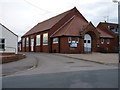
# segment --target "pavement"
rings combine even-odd
[[[85,54],[58,54],[57,52],[57,55],[59,55],[71,58],[82,60],[93,62],[99,63],[102,64],[118,64],[118,60],[119,62],[118,58],[118,54],[116,53],[99,53]]]
[[[27,58],[19,61],[6,64],[3,64],[3,73],[6,77],[13,76],[31,75],[38,74],[42,74],[57,73],[64,72],[81,71],[85,71],[96,70],[113,69],[118,69],[118,66],[116,65],[107,65],[91,62],[78,59],[71,58],[60,56],[62,55],[58,55],[47,53],[23,53],[27,55]],[[30,69],[32,68],[30,67],[36,67],[34,68]]]

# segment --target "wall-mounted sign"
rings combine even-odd
[[[70,44],[70,47],[77,47],[77,45],[76,41],[72,41]]]

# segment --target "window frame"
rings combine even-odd
[[[26,47],[30,46],[29,45],[29,37],[27,37],[26,40]]]
[[[37,35],[36,36],[36,46],[40,46],[41,44],[41,35]],[[39,38],[37,37],[39,36]],[[38,41],[39,41],[39,42],[38,43]]]
[[[22,41],[22,47],[25,47],[25,38],[23,38]]]
[[[101,38],[101,44],[104,44],[104,38]]]
[[[45,33],[43,34],[43,45],[48,45],[48,33]],[[46,37],[47,36],[47,37]],[[47,41],[47,42],[46,41]],[[46,42],[46,43],[45,42]]]
[[[76,43],[79,43],[79,37],[76,37]]]
[[[4,40],[4,42],[0,42],[0,44],[2,47],[1,49],[0,47],[0,52],[1,50],[4,51],[5,49],[5,38],[0,38],[2,40]]]
[[[110,44],[110,39],[107,39],[107,44]]]
[[[71,43],[72,41],[72,37],[68,37],[68,43]]]
[[[53,38],[53,44],[57,44],[59,42],[59,38],[57,37],[55,38]],[[56,40],[57,38],[57,42]]]

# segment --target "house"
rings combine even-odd
[[[100,43],[101,37],[101,35],[99,31],[92,23],[87,21],[83,15],[78,11],[76,7],[74,7],[74,8],[56,16],[49,19],[40,23],[39,23],[26,33],[22,36],[22,43],[21,48],[23,52],[41,52],[58,53],[81,53],[96,52],[100,51],[101,41]],[[108,35],[111,36],[112,39],[113,37],[109,32]],[[101,34],[104,34],[104,30],[103,33]]]
[[[0,24],[0,54],[5,55],[17,54],[18,52],[18,48],[17,50],[18,44],[17,45],[18,40],[18,36],[14,33],[4,26],[5,25]]]
[[[118,24],[104,22],[100,22],[97,27],[97,29],[100,34],[100,38],[101,42],[100,40],[101,44],[100,42],[100,48],[101,52],[118,52]]]
[[[21,47],[22,44],[21,39],[18,43],[18,52],[21,52],[22,50],[22,45]]]

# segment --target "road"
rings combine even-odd
[[[21,76],[9,77],[3,78],[3,88],[118,88],[118,70],[112,69],[114,70],[110,70],[111,69],[107,70],[100,70],[84,71],[67,72],[56,73],[50,74],[44,74]]]
[[[6,87],[13,88],[35,88],[53,88],[58,87],[56,88],[63,87],[71,88],[73,87],[78,88],[78,87],[82,88],[99,87],[106,87],[110,88],[119,87],[117,86],[118,82],[118,73],[117,66],[107,65],[100,64],[91,62],[74,59],[61,56],[52,54],[40,53],[24,53],[28,56],[34,57],[33,61],[37,61],[36,65],[37,67],[33,69],[27,70],[20,72],[14,74],[3,78],[3,88],[8,88]],[[29,65],[29,62],[30,58],[26,58],[28,62]],[[15,68],[13,67],[9,68],[8,69],[12,71],[12,68]],[[12,66],[10,65],[8,64],[8,67]],[[12,63],[10,64],[14,64],[16,63]],[[18,61],[21,62],[23,61]],[[6,68],[7,70],[7,65]]]

